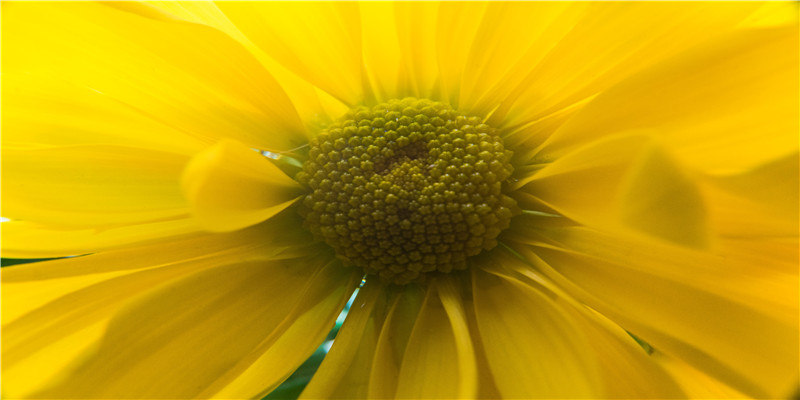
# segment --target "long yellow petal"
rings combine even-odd
[[[709,237],[706,207],[698,186],[691,177],[650,135],[630,134],[605,138],[589,144],[558,159],[520,182],[523,191],[540,199],[560,213],[581,223],[622,234],[641,233],[667,241],[695,247],[703,247],[708,243]]]
[[[578,302],[572,297],[532,268],[530,264],[504,253],[498,256],[498,263],[484,266],[487,271],[505,280],[526,286],[530,290],[539,291],[557,298],[558,309],[576,324],[576,328],[584,334],[591,349],[587,359],[595,358],[600,362],[593,364],[601,376],[602,382],[598,387],[602,388],[602,398],[683,398],[684,394],[674,379],[667,372],[658,360],[650,356],[627,332],[604,316]]]
[[[797,268],[798,246],[796,239],[731,240],[721,241],[714,250],[700,251],[640,240],[628,240],[583,228],[550,228],[544,235],[553,245],[540,244],[533,248],[516,248],[520,253],[533,262],[552,279],[582,301],[666,353],[678,356],[705,372],[749,395],[764,397],[787,396],[798,372],[798,279]]]
[[[2,187],[3,217],[77,228],[91,227],[95,228],[158,221],[187,215],[188,205],[180,192],[179,181],[182,167],[189,159],[184,155],[124,146],[100,145],[81,145],[24,150],[4,147],[2,154],[3,174]]]
[[[223,3],[215,4],[243,34],[269,56],[277,61],[290,71],[349,105],[360,103],[363,99],[363,94],[360,29],[357,5],[345,3],[277,3],[266,2],[258,3],[235,2]]]
[[[162,122],[85,84],[42,74],[3,73],[2,78],[2,92],[3,112],[2,125],[3,135],[1,139],[4,147],[31,149],[77,145],[105,145],[126,146],[177,153],[183,155],[192,155],[206,146],[199,138],[181,129]]]
[[[293,203],[300,196],[300,185],[290,178],[264,156],[240,143],[230,140],[224,140],[200,153],[193,158],[184,171],[181,184],[192,211],[201,226],[212,231],[231,231],[259,223],[273,216]]]
[[[203,26],[173,20],[154,18],[149,14],[130,12],[129,7],[89,3],[11,3],[3,5],[3,73],[43,76],[49,80],[58,79],[85,88],[89,88],[143,115],[209,143],[224,137],[231,137],[256,147],[277,151],[292,149],[304,143],[303,127],[290,101],[275,80],[242,46],[220,32]],[[171,133],[169,129],[141,133],[145,135],[162,135]],[[84,114],[87,124],[92,124],[93,114]]]
[[[374,280],[368,280],[366,284],[360,289],[340,330],[334,343],[317,371],[302,393],[301,398],[306,399],[336,398],[347,399],[366,399],[369,380],[369,367],[372,360],[378,335],[385,316],[386,296],[385,286]]]
[[[451,275],[438,278],[429,285],[426,296],[408,341],[399,371],[396,398],[474,398],[477,393],[477,377],[476,360],[464,309],[464,301],[456,280]]]
[[[345,268],[338,262],[332,262],[314,276],[295,305],[291,310],[287,310],[282,322],[254,350],[244,357],[226,374],[217,379],[200,397],[228,398],[254,398],[263,396],[276,387],[299,365],[309,357],[330,331],[338,315],[361,279],[361,273],[357,269]]]
[[[325,256],[315,259],[265,260],[223,265],[199,271],[183,278],[158,287],[139,297],[112,318],[101,343],[69,372],[63,375],[61,382],[37,394],[44,397],[111,398],[131,397],[148,398],[188,398],[198,396],[244,359],[281,324],[304,294],[304,288],[310,276],[329,260]],[[286,365],[252,391],[259,392],[269,380],[278,381],[289,374],[296,365]],[[327,313],[331,319],[317,322],[324,326],[331,326],[336,313]],[[331,291],[337,291],[337,287],[325,286]]]
[[[74,358],[98,339],[105,327],[109,318],[134,297],[154,287],[213,266],[242,260],[278,257],[283,246],[273,237],[274,248],[265,244],[275,233],[261,227],[228,234],[205,235],[130,249],[73,258],[2,268],[2,320],[4,337],[2,341],[4,394],[14,398],[41,388],[42,383],[58,373]]]
[[[542,154],[552,158],[566,153],[577,146],[599,138],[630,130],[652,129],[662,137],[666,146],[674,151],[682,162],[704,171],[733,173],[797,152],[798,113],[800,109],[798,91],[798,27],[791,27],[745,31],[725,36],[626,79],[598,96],[551,136],[540,149]]]
[[[575,104],[605,90],[629,76],[650,66],[657,65],[686,49],[732,31],[761,6],[755,3],[685,3],[651,2],[628,3],[598,2],[589,4],[574,5],[560,14],[552,14],[553,5],[538,2],[525,12],[525,5],[516,5],[521,13],[529,14],[536,25],[527,28],[537,33],[526,39],[514,39],[520,42],[518,49],[509,50],[518,60],[514,66],[506,71],[503,84],[487,88],[487,99],[503,102],[493,114],[490,121],[507,126],[515,126],[536,120]],[[524,29],[525,23],[525,18],[511,20]],[[537,17],[538,12],[547,17]]]
[[[2,245],[3,256],[11,258],[42,258],[72,256],[130,246],[166,238],[196,234],[202,230],[188,214],[175,219],[137,224],[109,227],[98,229],[90,227],[84,228],[73,228],[35,223],[24,221],[7,221],[0,224],[0,230],[3,236]]]
[[[549,293],[526,285],[519,281],[492,274],[474,267],[472,275],[474,301],[477,324],[490,368],[502,397],[513,398],[594,398],[603,396],[597,358],[592,352],[587,338],[577,323]]]

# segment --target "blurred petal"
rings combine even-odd
[[[288,70],[268,55],[239,29],[215,3],[210,1],[147,1],[148,5],[164,12],[176,18],[213,27],[224,32],[247,48],[273,76],[291,100],[302,120],[309,129],[303,133],[309,137],[314,134],[313,130],[318,129],[318,124],[325,121],[331,116],[335,117],[345,113],[348,108],[297,75],[295,71]]]
[[[74,228],[34,223],[23,221],[7,221],[0,224],[0,229],[3,235],[2,246],[3,256],[11,258],[41,258],[71,256],[79,255],[134,245],[161,239],[197,233],[200,229],[194,220],[187,215],[178,219],[112,227],[98,229],[89,227],[83,228]]]
[[[640,240],[628,240],[583,228],[552,228],[542,235],[554,245],[538,245],[534,248],[516,248],[520,253],[533,262],[558,284],[582,301],[664,352],[681,357],[696,367],[747,394],[759,397],[785,396],[797,377],[798,309],[797,241],[722,241],[714,251],[699,251]]]
[[[463,306],[463,301],[452,276],[442,276],[431,282],[427,290],[426,296],[408,341],[399,371],[396,398],[475,398],[477,389],[477,377],[476,362]]]
[[[213,387],[217,379],[233,379],[229,371],[238,367],[266,339],[277,329],[286,328],[282,323],[304,296],[322,300],[328,296],[318,290],[306,291],[308,279],[327,262],[325,257],[314,260],[265,260],[222,265],[200,271],[156,288],[140,297],[112,318],[101,343],[70,373],[64,374],[62,382],[38,395],[49,397],[109,398],[115,397],[186,398],[200,396],[203,391]],[[284,364],[250,390],[257,392],[285,378],[297,365]],[[331,327],[337,312],[327,312],[327,320],[320,320],[316,331]],[[326,291],[338,291],[339,306],[347,296],[341,287],[325,285]],[[302,351],[315,348],[317,343],[303,344]],[[303,339],[313,341],[316,335]]]
[[[263,396],[283,382],[298,366],[310,356],[330,331],[343,307],[361,279],[361,272],[355,269],[343,267],[338,261],[330,264],[314,276],[293,308],[287,312],[281,323],[253,351],[238,361],[237,365],[208,388],[200,397],[229,398],[255,398]],[[222,386],[221,390],[217,390],[217,386]]]
[[[276,234],[260,227],[231,234],[202,235],[197,237],[93,255],[2,268],[2,320],[4,337],[2,342],[4,395],[15,397],[41,389],[41,385],[68,365],[71,360],[99,339],[109,318],[133,298],[157,286],[214,266],[248,259],[274,257],[284,250],[285,243],[273,240],[276,246],[265,246],[265,241]]]
[[[706,245],[708,238],[707,216],[703,199],[697,186],[687,173],[648,135],[631,134],[606,138],[589,144],[558,159],[520,182],[521,190],[538,198],[562,214],[579,222],[606,230],[624,233],[637,232],[668,241],[685,245],[699,247]]]
[[[705,177],[704,195],[708,200],[711,221],[717,231],[722,235],[741,238],[754,237],[795,237],[800,230],[800,219],[798,207],[800,203],[800,160],[798,152],[736,174],[722,175],[712,175]]]
[[[798,151],[798,112],[798,35],[797,26],[783,28],[745,31],[730,35],[676,57],[668,62],[661,63],[641,73],[627,77],[624,81],[602,93],[553,134],[541,148],[542,156],[552,158],[566,153],[571,149],[593,140],[629,130],[655,129],[668,148],[673,149],[682,162],[705,171],[737,172]]]
[[[492,115],[491,122],[505,126],[516,126],[540,119],[550,114],[571,106],[604,91],[625,78],[702,42],[730,32],[761,6],[755,3],[605,2],[571,4],[562,11],[560,6],[544,2],[530,5],[516,3],[514,12],[530,16],[531,23],[525,18],[512,18],[507,22],[526,32],[533,30],[537,34],[509,40],[520,43],[514,48],[510,48],[503,58],[516,63],[505,71],[502,83],[488,87],[481,104],[503,103]],[[507,20],[499,20],[494,26],[504,25]]]
[[[385,287],[374,279],[368,281],[359,291],[341,328],[334,343],[317,371],[302,393],[301,398],[306,399],[336,398],[345,399],[367,399],[367,388],[369,376],[369,366],[372,361],[378,336],[385,314]]]
[[[300,186],[265,157],[240,143],[230,140],[225,140],[205,150],[194,157],[183,172],[182,187],[191,207],[193,213],[203,227],[212,231],[230,231],[256,224],[270,218],[290,205],[297,199],[300,193]]]
[[[361,46],[358,5],[350,3],[338,3],[224,2],[215,4],[243,34],[270,57],[282,64],[285,68],[349,105],[358,104],[364,100],[362,77]]]
[[[185,155],[125,146],[107,145],[81,145],[24,150],[4,147],[2,154],[3,174],[2,188],[3,216],[7,218],[27,220],[75,228],[98,227],[151,222],[185,216],[189,210],[179,188],[180,171],[188,160]]]
[[[140,7],[86,3],[16,3],[3,5],[3,73],[46,77],[43,82],[57,79],[95,91],[137,112],[172,128],[143,132],[144,135],[169,135],[177,129],[209,144],[223,137],[231,137],[253,146],[277,151],[290,149],[304,143],[303,127],[291,103],[275,81],[243,47],[222,33],[206,27],[174,20],[153,18],[153,13],[130,12],[126,9]],[[84,114],[88,124],[93,124],[94,114],[90,112]],[[37,85],[32,90],[42,91]]]
[[[516,280],[491,274],[474,267],[472,280],[477,323],[490,368],[498,388],[504,398],[593,398],[602,396],[598,365],[586,337],[581,329],[552,295],[540,289],[535,289]]]
[[[2,141],[4,147],[31,149],[78,145],[102,145],[125,146],[178,153],[184,156],[192,155],[206,146],[200,139],[178,128],[166,124],[84,84],[66,81],[57,77],[38,74],[15,74],[3,73],[2,78],[2,95],[3,109],[2,128],[3,132]]]

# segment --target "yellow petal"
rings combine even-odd
[[[681,389],[660,363],[639,345],[630,334],[604,316],[578,302],[561,289],[532,268],[530,264],[508,254],[503,253],[497,263],[485,266],[486,270],[502,279],[527,285],[530,290],[539,290],[553,295],[558,299],[559,310],[576,324],[576,329],[585,334],[592,353],[587,359],[595,358],[603,362],[592,365],[598,368],[602,383],[602,398],[685,398]]]
[[[3,6],[6,21],[3,25],[3,69],[5,73],[47,77],[42,82],[56,79],[96,91],[136,112],[209,143],[224,137],[233,137],[250,145],[276,151],[291,149],[304,143],[303,127],[292,105],[275,80],[242,46],[220,32],[207,27],[173,20],[154,19],[144,15],[101,4],[85,3],[16,3]],[[169,128],[142,133],[146,135],[169,135]],[[94,114],[88,113],[83,116],[92,124]],[[38,92],[48,89],[33,87]]]
[[[101,229],[88,227],[80,229],[20,221],[7,221],[0,224],[0,229],[3,235],[2,246],[3,256],[11,258],[42,258],[72,256],[79,255],[133,245],[144,242],[200,232],[200,228],[188,214],[177,219],[138,224],[109,227]]]
[[[797,268],[798,246],[796,239],[783,242],[760,240],[722,241],[714,251],[700,251],[645,241],[628,240],[583,228],[551,228],[544,234],[554,244],[516,249],[541,269],[552,279],[582,301],[666,353],[679,356],[701,370],[747,394],[759,397],[786,396],[798,373],[798,282]]]
[[[293,370],[309,357],[330,331],[338,315],[361,279],[361,272],[356,269],[343,267],[339,262],[332,262],[314,276],[292,309],[287,311],[281,323],[249,354],[238,361],[237,365],[208,388],[200,397],[229,398],[255,398],[263,396],[276,387],[291,374]]]
[[[429,283],[426,296],[408,341],[399,371],[396,398],[474,398],[477,393],[477,377],[476,360],[466,319],[463,299],[455,279],[451,276],[443,276]]]
[[[594,398],[603,396],[597,360],[591,350],[587,338],[578,324],[547,291],[529,286],[510,278],[491,274],[474,267],[472,276],[475,311],[481,340],[486,351],[486,356],[498,389],[504,398]]]
[[[630,134],[611,137],[591,143],[554,161],[521,182],[523,191],[536,197],[564,215],[587,225],[618,232],[637,232],[668,241],[698,247],[705,246],[709,238],[704,201],[693,179],[648,135]]]
[[[597,97],[552,135],[540,151],[550,157],[556,157],[588,141],[629,130],[652,129],[658,133],[667,147],[674,150],[680,161],[704,171],[723,172],[739,172],[797,151],[798,112],[798,57],[795,50],[798,46],[797,26],[787,28],[752,30],[729,35],[692,50],[626,79]]]
[[[743,399],[749,397],[744,394],[699,371],[688,364],[676,358],[668,356],[656,351],[653,355],[665,369],[669,371],[671,375],[675,377],[686,393],[686,398],[709,399]]]
[[[349,399],[358,399],[367,398],[367,388],[369,376],[369,367],[372,360],[378,335],[385,315],[386,299],[385,286],[371,278],[359,291],[341,328],[334,343],[317,371],[302,393],[301,398],[306,399],[336,398]]]
[[[439,4],[432,2],[393,2],[397,38],[401,54],[400,82],[401,92],[420,98],[429,98],[434,94],[439,75],[439,69],[436,62],[437,52],[435,39],[437,36],[436,21]]]
[[[394,293],[387,306],[388,313],[377,340],[375,352],[369,374],[369,385],[368,398],[393,398],[397,392],[397,387],[399,372],[411,333],[425,297],[424,291],[416,285],[407,285]]]
[[[279,242],[274,240],[275,233],[259,228],[228,234],[204,235],[187,239],[92,255],[2,268],[2,320],[4,337],[2,341],[4,393],[13,397],[41,389],[41,385],[64,368],[79,353],[76,349],[86,349],[101,335],[109,318],[134,297],[154,287],[210,267],[246,259],[274,257],[281,252]],[[275,249],[265,245],[264,239],[277,244]]]
[[[739,23],[760,7],[757,3],[685,3],[651,2],[629,3],[599,2],[589,4],[573,5],[561,13],[550,11],[557,6],[540,3],[519,12],[528,14],[535,23],[527,28],[537,33],[528,39],[512,39],[520,42],[519,49],[509,50],[519,61],[505,73],[504,82],[488,89],[501,104],[491,117],[491,121],[508,126],[515,126],[539,119],[599,93],[632,74],[662,61],[688,48],[735,29]],[[514,18],[512,23],[526,29],[525,18]]]
[[[319,124],[328,121],[329,116],[335,117],[345,113],[348,108],[286,68],[269,56],[240,30],[219,8],[215,2],[177,1],[148,1],[148,5],[170,15],[175,18],[210,26],[224,32],[247,48],[275,78],[291,100],[302,120],[309,129],[304,133],[309,137],[313,136],[315,130],[319,129]]]
[[[237,142],[230,140],[224,140],[196,155],[187,166],[183,174],[182,185],[185,195],[191,205],[191,210],[202,226],[210,231],[227,231],[239,229],[264,221],[291,205],[300,195],[300,186],[261,154]]]
[[[4,146],[31,149],[75,145],[105,145],[126,146],[172,152],[184,155],[192,155],[206,146],[200,139],[179,128],[164,123],[86,85],[44,75],[3,73],[2,78],[2,89],[3,112],[2,126],[3,132],[2,142]]]
[[[360,28],[357,5],[345,3],[255,3],[234,2],[216,4],[231,22],[250,40],[269,56],[279,62],[287,69],[347,104],[354,105],[364,100],[363,95]]]
[[[45,397],[109,398],[113,397],[162,398],[186,398],[198,396],[218,379],[234,378],[225,373],[233,369],[277,329],[305,294],[313,298],[322,295],[318,292],[304,293],[303,289],[315,271],[327,262],[327,257],[312,260],[264,260],[225,265],[199,271],[182,279],[160,286],[138,298],[112,319],[100,345],[93,351],[57,384],[38,394]],[[296,365],[284,365],[281,371],[259,383],[259,387],[250,389],[257,391],[288,375]],[[318,322],[323,326],[331,326],[336,313],[326,313],[331,319]],[[328,290],[337,291],[338,287],[325,285]],[[340,289],[339,298],[347,297]]]
[[[187,205],[180,192],[179,179],[182,166],[189,160],[185,155],[125,146],[99,145],[82,145],[24,150],[4,147],[2,154],[3,172],[2,190],[3,216],[7,218],[27,220],[69,227],[98,227],[141,223],[169,219],[186,215],[188,211]]]
[[[795,237],[800,229],[800,218],[797,205],[800,204],[800,174],[798,152],[736,174],[722,175],[710,175],[705,177],[704,194],[708,200],[711,222],[720,234],[733,237]]]

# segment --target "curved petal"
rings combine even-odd
[[[220,32],[210,28],[169,19],[156,19],[108,5],[92,3],[15,3],[3,5],[3,69],[5,73],[47,77],[42,82],[57,79],[85,88],[89,88],[126,107],[172,128],[141,133],[148,135],[168,135],[175,129],[208,143],[229,136],[253,146],[278,151],[294,148],[304,143],[303,127],[291,103],[277,83],[241,45]],[[88,112],[85,117],[90,125],[94,115]]]
[[[128,305],[110,320],[102,342],[56,384],[37,395],[48,397],[108,398],[113,397],[187,398],[198,396],[222,377],[235,378],[226,373],[233,369],[277,329],[302,298],[310,278],[329,260],[325,256],[310,260],[265,260],[222,265],[203,270],[151,290]],[[271,377],[275,382],[286,377],[296,365],[284,365],[281,371]],[[334,312],[331,319],[317,322],[329,328],[335,319]],[[325,285],[328,291],[338,291],[338,287]],[[258,384],[268,386],[266,382]]]
[[[655,129],[668,148],[673,149],[682,162],[704,171],[725,172],[738,172],[797,151],[798,111],[798,30],[794,27],[745,31],[726,36],[626,79],[598,96],[557,130],[540,149],[543,156],[555,158],[587,142],[628,130]]]
[[[706,207],[700,190],[694,179],[677,164],[654,140],[651,135],[630,134],[605,138],[591,143],[556,160],[517,184],[523,186],[521,190],[538,198],[562,214],[584,224],[610,231],[629,233],[643,233],[649,236],[684,245],[698,247],[707,245],[709,236]]]
[[[650,66],[655,65],[686,49],[732,31],[745,19],[759,9],[760,4],[726,3],[682,3],[654,2],[630,3],[598,2],[583,4],[573,4],[559,12],[560,5],[537,3],[533,5],[515,4],[518,13],[530,15],[533,26],[528,25],[525,18],[511,18],[508,23],[537,33],[513,40],[520,43],[502,58],[515,63],[497,71],[503,78],[500,84],[485,87],[482,104],[501,103],[490,119],[496,125],[515,126],[534,121],[587,99],[605,90],[630,75]],[[498,20],[495,26],[503,25],[505,20]],[[509,26],[498,29],[515,29]]]
[[[407,343],[398,377],[396,398],[474,398],[477,393],[477,370],[475,356],[460,290],[453,276],[441,276],[430,282],[425,298]]]
[[[292,204],[300,195],[300,185],[288,176],[261,154],[237,142],[230,140],[224,140],[196,155],[187,166],[183,174],[181,185],[194,215],[203,227],[212,231],[230,231],[256,224],[270,218]]]
[[[376,340],[385,315],[385,287],[376,280],[367,280],[366,284],[360,288],[347,316],[330,350],[306,387],[300,397],[304,399],[338,398],[345,399],[367,399],[368,369],[374,353]]]
[[[200,397],[229,398],[255,398],[263,396],[276,387],[284,380],[305,360],[309,357],[330,331],[340,312],[360,281],[361,273],[356,269],[343,267],[340,262],[332,262],[316,274],[291,310],[287,310],[282,322],[252,351],[207,389]]]
[[[582,301],[666,353],[679,356],[701,370],[743,392],[758,397],[779,397],[788,394],[789,386],[794,384],[798,371],[798,308],[797,240],[741,240],[721,241],[714,250],[700,251],[640,240],[629,240],[583,228],[552,228],[542,234],[551,245],[539,244],[534,248],[515,248],[558,284]]]
[[[168,238],[196,234],[202,230],[188,214],[177,219],[122,226],[108,227],[100,229],[90,227],[82,228],[73,228],[35,223],[24,221],[7,221],[0,224],[0,231],[3,235],[2,246],[3,256],[11,258],[41,258],[74,256],[135,245]]]
[[[277,246],[266,246],[264,242],[276,233],[259,227],[230,234],[215,234],[92,255],[2,268],[3,375],[4,381],[4,395],[15,397],[41,389],[42,383],[62,371],[73,358],[78,356],[101,336],[109,318],[132,299],[152,288],[208,268],[243,260],[275,257],[283,251],[280,241],[273,241]]]
[[[277,61],[290,71],[349,105],[360,104],[364,99],[364,89],[362,78],[360,27],[357,4],[343,3],[322,3],[222,2],[216,4],[229,20],[251,41],[269,56]]]
[[[472,280],[477,324],[488,362],[501,396],[509,398],[594,398],[602,396],[602,384],[596,359],[580,327],[546,291],[536,290],[517,281],[491,274],[474,267]]]
[[[81,145],[23,150],[14,148],[4,148],[2,152],[3,175],[2,186],[3,216],[7,218],[32,221],[73,228],[102,227],[142,223],[184,217],[189,211],[180,191],[179,182],[180,172],[189,158],[179,154],[124,146],[108,145]]]
[[[31,149],[78,145],[103,145],[126,146],[177,153],[184,156],[192,155],[206,146],[199,138],[181,129],[161,122],[85,84],[67,81],[58,77],[41,74],[4,73],[2,77],[2,92],[3,112],[2,125],[3,135],[1,139],[4,147]]]

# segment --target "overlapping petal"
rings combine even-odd
[[[304,143],[303,127],[293,106],[278,84],[242,46],[219,31],[175,20],[147,17],[115,6],[93,3],[9,3],[3,5],[3,37],[25,37],[25,40],[4,40],[3,57],[4,81],[16,75],[29,75],[31,80],[41,76],[43,81],[61,80],[80,89],[90,89],[128,109],[157,121],[168,128],[142,132],[147,135],[168,135],[173,140],[180,141],[186,134],[210,144],[223,137],[232,137],[254,146],[276,151],[292,149]],[[41,85],[23,89],[42,93]],[[7,95],[13,99],[15,93],[4,90],[4,101]],[[93,113],[82,114],[91,122]],[[29,98],[32,94],[19,93]],[[54,96],[59,96],[56,86]]]

